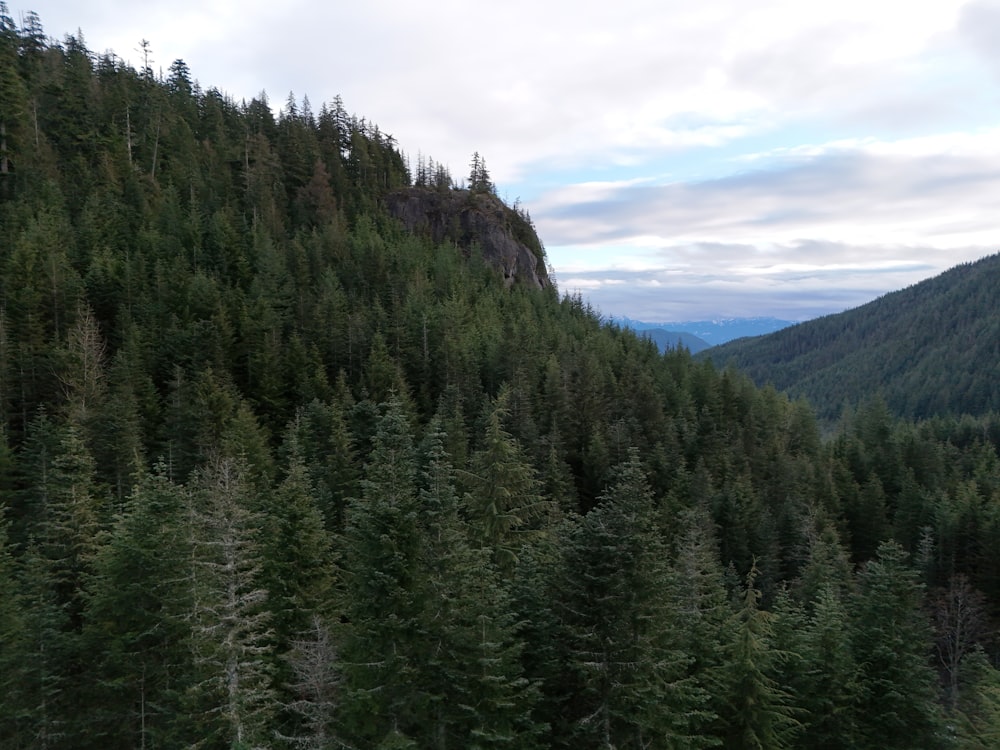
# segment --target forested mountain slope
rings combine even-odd
[[[824,443],[808,405],[675,351],[661,356],[653,343],[602,321],[580,298],[560,297],[550,283],[521,283],[486,257],[482,237],[424,231],[389,212],[393,194],[497,208],[510,235],[544,258],[525,211],[498,208],[481,158],[474,156],[466,192],[455,189],[445,167],[422,161],[413,169],[391,138],[335,101],[318,109],[291,96],[276,118],[263,96],[246,104],[196,85],[182,60],[163,78],[87,50],[80,37],[49,41],[33,13],[18,28],[0,4],[0,748],[435,748],[986,748],[1000,731],[1000,682],[992,633],[1000,605],[1000,427],[989,419],[899,423],[876,401]]]
[[[908,418],[926,418],[938,415],[984,414],[1000,411],[1000,254],[972,263],[960,265],[936,277],[882,297],[859,308],[800,324],[765,336],[729,342],[703,354],[719,365],[733,365],[761,384],[769,383],[795,397],[806,396],[823,419],[835,420],[846,406],[856,406],[865,395],[880,392],[894,414]]]

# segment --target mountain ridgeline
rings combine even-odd
[[[916,419],[965,414],[980,416],[1000,411],[1000,255],[993,255],[972,263],[963,264],[935,277],[851,310],[804,323],[764,336],[728,342],[703,354],[719,365],[732,365],[761,384],[771,384],[795,397],[806,397],[822,418],[832,421],[873,393],[881,393],[893,414]]]
[[[499,201],[478,153],[461,188],[442,165],[420,156],[414,168],[391,136],[333,101],[317,108],[290,95],[277,116],[264,95],[243,103],[197,83],[181,59],[161,75],[88,50],[81,35],[49,40],[33,12],[16,25],[0,1],[0,747],[7,749],[254,748],[666,750],[676,748],[988,748],[1000,732],[1000,680],[994,631],[1000,610],[1000,424],[988,418],[898,422],[881,401],[864,406],[826,442],[809,405],[679,350],[661,354],[654,343],[601,319],[580,297],[558,295],[527,212]]]

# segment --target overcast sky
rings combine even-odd
[[[520,199],[534,219],[563,293],[579,291],[602,313],[656,322],[759,315],[799,320],[846,309],[1000,249],[1000,0],[616,0],[507,0],[489,5],[455,0],[283,0],[33,0],[7,0],[13,16],[35,9],[51,38],[81,30],[89,50],[111,50],[140,67],[139,41],[150,40],[156,70],[182,57],[204,88],[215,86],[238,100],[266,92],[277,109],[291,93],[309,96],[314,110],[340,93],[348,110],[380,125],[416,163],[417,152],[447,164],[456,178],[466,175],[472,151],[480,151],[502,198]]]

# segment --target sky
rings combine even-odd
[[[472,152],[480,152],[501,197],[530,211],[562,293],[579,293],[602,314],[655,322],[763,316],[803,320],[848,309],[1000,249],[1000,0],[616,0],[510,0],[492,4],[437,0],[282,0],[86,0],[7,0],[12,16],[34,9],[50,38],[80,31],[91,52],[111,51],[140,68],[139,41],[149,40],[154,71],[182,58],[204,88],[215,87],[239,101],[265,93],[277,111],[289,97],[308,97],[314,111],[340,94],[347,109],[393,135],[415,165],[419,154],[447,165],[456,180],[468,174]]]

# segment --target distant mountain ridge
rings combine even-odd
[[[835,419],[846,405],[853,405],[874,393],[881,393],[893,414],[908,418],[927,418],[939,415],[981,415],[1000,410],[1000,253],[972,263],[961,264],[931,279],[881,297],[855,309],[802,323],[764,336],[727,343],[702,354],[721,366],[730,364],[746,373],[758,384],[770,383],[794,396],[804,396],[811,401],[822,419]]]
[[[705,345],[701,350],[685,344],[692,353],[739,338],[750,336],[756,336],[773,332],[795,324],[797,322],[769,317],[729,318],[709,320],[654,323],[634,320],[624,316],[613,316],[610,321],[639,332],[658,329],[678,335],[684,334],[702,341]]]
[[[636,332],[641,336],[649,339],[656,343],[661,353],[671,349],[685,348],[693,354],[708,349],[712,345],[698,337],[686,332],[668,330],[660,328],[649,328]]]

